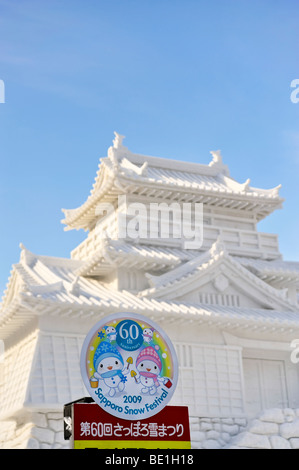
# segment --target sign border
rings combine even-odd
[[[82,346],[80,358],[80,365],[81,375],[85,386],[88,393],[100,408],[104,409],[97,401],[96,397],[92,396],[90,392],[90,384],[88,375],[86,369],[86,357],[89,344],[98,329],[103,328],[104,323],[108,323],[112,321],[127,317],[140,321],[144,320],[145,323],[148,323],[161,334],[169,349],[172,358],[173,366],[173,372],[174,370],[172,381],[173,383],[172,390],[163,401],[163,406],[158,409],[155,408],[147,413],[146,417],[142,419],[139,415],[120,416],[111,412],[110,410],[105,409],[108,413],[116,417],[131,421],[140,420],[152,417],[161,411],[169,402],[173,396],[178,382],[179,368],[177,355],[171,340],[165,331],[154,321],[141,314],[129,312],[117,312],[117,313],[102,317],[97,323],[95,323],[86,336]]]

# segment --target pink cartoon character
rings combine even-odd
[[[157,391],[157,389],[160,385],[160,382],[163,383],[166,381],[160,375],[162,368],[162,363],[160,358],[156,350],[152,347],[148,346],[141,351],[138,356],[136,360],[136,367],[139,374],[139,377],[136,379],[137,383],[141,383],[144,386],[141,390],[142,393],[148,393],[153,396]]]

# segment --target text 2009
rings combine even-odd
[[[140,403],[142,401],[142,397],[140,396],[125,395],[123,398],[124,399],[124,403]]]

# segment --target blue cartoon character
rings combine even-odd
[[[106,326],[104,327],[106,332],[107,338],[110,342],[115,341],[116,341],[116,329],[112,326]]]
[[[122,357],[117,348],[106,341],[102,341],[96,349],[93,359],[95,371],[93,378],[100,380],[103,380],[105,385],[109,388],[108,395],[112,398],[116,393],[117,391],[121,392],[124,390],[127,379],[125,376],[130,371],[124,368],[124,362]]]

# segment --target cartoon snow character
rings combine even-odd
[[[160,385],[159,381],[160,382],[164,383],[164,378],[159,377],[162,367],[161,360],[156,350],[152,347],[148,346],[141,351],[138,356],[136,360],[136,366],[139,376],[136,381],[144,386],[141,390],[142,393],[148,393],[153,396],[157,391],[157,389]]]
[[[143,331],[143,338],[144,342],[149,343],[152,341],[153,337],[154,329],[152,328],[145,328]]]
[[[108,395],[113,398],[117,391],[122,392],[125,387],[125,383],[127,380],[126,374],[128,374],[129,370],[125,370],[124,366],[124,362],[122,357],[117,348],[106,341],[100,343],[95,352],[93,360],[94,364],[95,372],[93,377],[99,380],[104,380],[105,385],[109,388]]]
[[[116,341],[116,329],[112,326],[106,326],[104,327],[106,332],[107,338],[110,342],[115,341]]]

